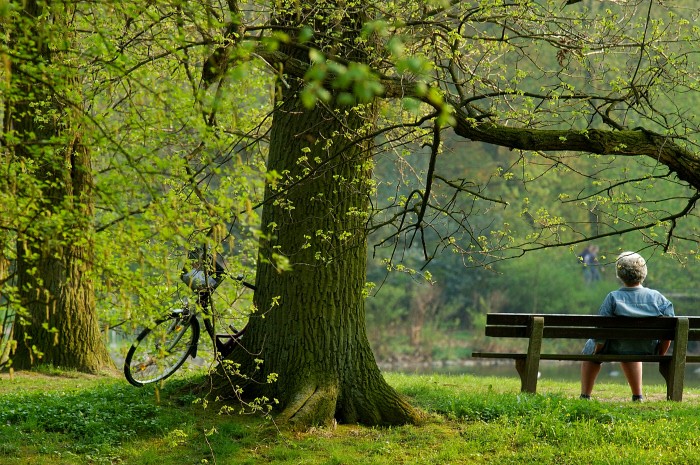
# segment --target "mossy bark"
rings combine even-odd
[[[58,367],[92,373],[98,373],[114,368],[100,332],[95,307],[95,302],[89,267],[86,260],[87,248],[71,246],[50,250],[38,250],[26,243],[19,243],[18,268],[20,283],[23,287],[22,303],[28,313],[15,323],[16,352],[11,355],[12,365],[15,369],[31,369],[38,364],[48,364]],[[39,257],[28,259],[31,250],[39,253]]]
[[[468,139],[520,150],[561,152],[567,151],[591,153],[603,155],[632,156],[647,156],[665,165],[681,179],[700,190],[700,156],[677,144],[674,138],[639,128],[631,130],[601,130],[597,129],[577,130],[568,129],[562,130],[547,130],[532,128],[510,127],[492,123],[474,123],[462,110],[458,110],[454,129],[456,134]]]
[[[276,95],[278,104],[273,117],[267,168],[269,178],[262,218],[262,234],[254,300],[258,313],[252,316],[241,347],[230,356],[231,360],[243,362],[242,371],[263,383],[247,382],[244,386],[245,396],[265,396],[278,401],[279,419],[301,428],[314,425],[329,425],[334,422],[388,425],[419,422],[421,416],[409,403],[383,380],[366,337],[364,298],[367,247],[366,234],[372,178],[372,134],[376,117],[373,105],[342,106],[333,101],[318,104],[311,109],[303,105],[300,97],[305,83],[293,70],[283,68]],[[319,32],[315,43],[295,48],[293,40],[280,46],[281,53],[309,65],[308,45],[360,63],[369,62],[372,49],[366,38],[356,41],[367,13],[360,4],[328,1],[304,4],[283,0],[273,21],[292,32],[300,26],[299,21]],[[278,381],[266,383],[268,376],[274,374]],[[257,371],[255,358],[264,360]],[[220,388],[231,390],[227,379]]]
[[[17,280],[20,303],[23,310],[15,319],[14,335],[18,345],[11,357],[13,368],[26,369],[42,363],[88,372],[98,372],[113,366],[99,330],[91,274],[95,259],[93,255],[93,196],[92,174],[88,150],[81,142],[80,128],[74,122],[71,105],[66,104],[67,95],[76,96],[79,86],[71,67],[52,51],[51,44],[56,40],[65,41],[66,37],[56,38],[56,25],[62,18],[46,18],[44,9],[48,5],[35,1],[22,2],[20,19],[9,32],[11,45],[17,50],[12,62],[12,92],[5,96],[3,131],[7,146],[12,148],[10,162],[19,165],[23,175],[23,184],[16,186],[16,195],[27,207],[28,223],[16,232],[17,250]]]
[[[21,302],[27,313],[15,321],[16,352],[11,356],[13,368],[30,369],[39,363],[86,372],[95,373],[114,368],[100,332],[96,311],[94,290],[91,276],[94,259],[92,251],[92,214],[90,165],[86,150],[78,145],[65,148],[65,155],[56,166],[64,166],[61,172],[53,172],[53,184],[57,188],[46,188],[40,206],[44,214],[59,216],[68,222],[48,235],[46,230],[30,237],[22,237],[17,244],[17,271]]]
[[[366,336],[364,298],[367,243],[365,226],[371,180],[370,146],[361,135],[368,130],[366,115],[348,108],[333,110],[320,105],[311,110],[302,105],[292,88],[284,92],[283,104],[276,110],[272,126],[268,171],[275,180],[268,185],[263,217],[263,232],[256,283],[255,303],[259,313],[252,316],[244,341],[245,350],[235,351],[231,358],[237,361],[245,360],[244,373],[254,373],[252,358],[263,359],[262,367],[255,376],[262,382],[273,372],[278,377],[276,382],[267,384],[248,383],[245,388],[248,396],[264,395],[279,402],[281,419],[297,426],[330,425],[333,421],[377,425],[416,423],[421,415],[385,382],[377,366]]]

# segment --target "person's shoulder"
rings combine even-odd
[[[610,316],[613,314],[616,304],[618,300],[615,295],[613,290],[607,294],[600,305],[598,312],[599,315],[606,316]]]
[[[661,307],[665,308],[670,309],[670,314],[673,315],[673,304],[664,294],[657,290],[648,288],[644,288],[647,293],[648,298],[654,301]]]
[[[612,291],[611,291],[607,294],[605,299],[610,299],[614,298],[619,294],[620,290],[621,289],[617,289]]]
[[[641,289],[643,289],[645,293],[655,296],[664,298],[665,300],[665,296],[659,291],[655,289],[645,287],[641,287]]]
[[[628,295],[632,293],[638,292],[641,288],[637,287],[633,287],[624,286],[612,291],[607,295],[617,297]]]
[[[616,300],[625,299],[629,294],[629,292],[626,287],[621,287],[619,288],[611,291],[607,294],[606,299],[607,300]]]

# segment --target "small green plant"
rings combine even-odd
[[[0,424],[25,430],[37,430],[64,435],[69,438],[73,452],[88,451],[97,448],[112,446],[134,437],[139,433],[157,431],[159,422],[156,406],[151,402],[145,402],[144,393],[115,385],[96,386],[90,391],[68,392],[64,391],[32,392],[0,397]]]

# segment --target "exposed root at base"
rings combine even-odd
[[[280,414],[277,419],[289,424],[293,427],[299,427],[304,428],[312,426],[330,426],[334,424],[334,418],[338,394],[338,390],[337,386],[310,386],[305,387],[299,391]]]

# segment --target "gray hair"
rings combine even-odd
[[[643,282],[647,275],[647,268],[645,260],[642,256],[634,252],[623,252],[618,256],[616,263],[616,275],[624,284],[637,284]]]

